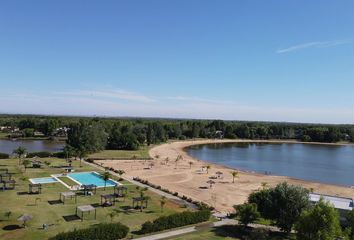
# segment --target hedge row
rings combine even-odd
[[[179,192],[173,192],[158,185],[153,184],[146,180],[144,180],[138,177],[135,177],[132,179],[141,183],[149,186],[153,188],[158,189],[162,191],[173,195],[182,199],[183,200],[187,201],[187,202],[195,204],[199,209],[199,210],[203,210],[207,209],[212,211],[213,209],[214,211],[214,207],[210,206],[203,202],[195,201],[191,198],[189,198],[186,196],[185,195],[181,196],[177,193]]]
[[[9,154],[4,153],[0,153],[0,159],[8,159],[9,158]]]
[[[53,237],[49,239],[51,240],[84,240],[88,239],[101,240],[112,240],[121,239],[126,237],[129,231],[128,227],[120,223],[103,223],[105,224],[101,224],[84,229],[76,230],[70,232],[60,233]]]
[[[42,151],[38,152],[31,152],[26,155],[26,157],[31,158],[35,157],[44,158],[52,157],[63,158],[65,157],[63,152],[55,152],[53,153],[45,151]]]
[[[209,210],[205,210],[201,211],[193,212],[185,211],[187,212],[178,213],[167,216],[163,216],[156,219],[153,222],[149,221],[145,222],[142,226],[142,227],[139,233],[144,234],[161,231],[165,230],[184,226],[199,223],[204,222],[209,220],[211,214]]]

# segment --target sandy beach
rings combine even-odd
[[[172,191],[199,201],[205,202],[215,207],[217,211],[224,213],[233,212],[233,205],[242,203],[246,201],[249,194],[262,187],[262,183],[267,183],[267,186],[274,186],[280,182],[284,181],[310,189],[317,193],[354,198],[354,188],[318,183],[295,179],[284,176],[275,176],[249,172],[240,171],[234,183],[231,173],[233,169],[195,159],[189,156],[183,149],[189,146],[200,144],[222,143],[231,142],[269,142],[278,143],[282,142],[293,143],[298,143],[294,141],[257,141],[235,140],[196,140],[194,141],[180,141],[163,144],[152,148],[149,153],[155,159],[150,161],[134,160],[104,160],[96,162],[105,166],[123,170],[126,172],[125,176],[129,178],[138,177],[145,179],[154,184],[159,185]],[[212,180],[216,183],[211,188],[207,182],[213,176],[217,177],[216,172],[222,172],[221,177]],[[211,166],[208,172],[202,167],[207,165]],[[179,161],[175,162],[178,156],[182,156]]]

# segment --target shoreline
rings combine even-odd
[[[354,190],[349,186],[345,186],[315,182],[287,177],[288,176],[266,175],[261,173],[245,171],[193,158],[186,152],[186,148],[195,145],[207,144],[251,142],[268,143],[295,143],[299,144],[302,142],[294,141],[266,140],[189,140],[171,142],[156,146],[150,149],[149,154],[155,159],[149,161],[127,160],[107,160],[97,161],[105,166],[125,170],[127,178],[139,177],[174,192],[178,192],[180,196],[184,195],[198,201],[203,201],[216,208],[217,212],[228,213],[233,212],[233,205],[241,204],[247,200],[249,194],[261,188],[263,183],[267,183],[267,187],[273,187],[286,180],[289,184],[300,185],[308,189],[312,189],[317,193],[336,196],[354,198]],[[216,183],[210,188],[207,181],[219,171],[224,173],[222,178],[212,179]],[[239,176],[233,184],[231,173],[234,169],[239,172]],[[211,166],[209,173],[201,170],[206,164]],[[183,158],[177,162],[175,160],[179,155]],[[352,144],[329,144],[332,145],[348,145],[353,146]]]
[[[278,175],[270,173],[271,174],[266,174],[261,172],[231,167],[221,164],[219,164],[196,158],[188,154],[186,149],[193,146],[215,144],[222,144],[227,143],[225,144],[240,143],[257,143],[272,144],[270,143],[279,144],[299,144],[318,145],[341,146],[349,146],[354,147],[354,144],[348,143],[331,143],[309,142],[302,142],[294,140],[245,140],[241,139],[237,140],[226,139],[225,142],[198,143],[190,145],[183,147],[182,151],[186,154],[191,158],[197,161],[205,162],[206,165],[214,165],[232,170],[235,170],[241,172],[258,175],[265,176],[285,177],[297,181],[303,181],[311,183],[320,184],[332,185],[332,186],[352,188],[354,189],[354,182],[352,186],[348,185],[344,185],[315,181],[292,177],[285,175]]]

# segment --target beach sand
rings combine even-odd
[[[291,184],[300,185],[309,189],[313,189],[315,193],[354,198],[354,189],[349,187],[318,183],[295,179],[284,176],[275,176],[249,172],[239,171],[238,176],[233,184],[231,173],[234,169],[198,160],[193,158],[186,153],[183,149],[189,146],[199,144],[206,144],[232,142],[268,142],[279,143],[284,141],[257,141],[233,140],[196,140],[194,141],[180,141],[163,144],[152,148],[149,153],[155,159],[150,161],[134,160],[105,160],[96,162],[106,167],[111,167],[115,169],[121,169],[125,171],[125,177],[131,178],[135,177],[139,177],[152,183],[168,189],[173,192],[178,192],[180,196],[184,195],[196,200],[205,202],[214,207],[218,211],[222,213],[228,213],[233,212],[233,206],[245,202],[249,194],[261,188],[263,183],[267,183],[267,187],[272,187],[283,181],[286,181]],[[213,179],[215,183],[211,188],[207,182],[211,176],[215,176],[218,171],[222,172],[221,178]],[[201,167],[211,165],[208,175],[205,168],[203,172]],[[179,155],[183,157],[176,163],[176,159]],[[297,143],[294,141],[285,141],[288,143]],[[189,162],[193,163],[191,166]]]

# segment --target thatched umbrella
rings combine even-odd
[[[31,215],[27,214],[24,214],[17,218],[17,222],[18,221],[24,222],[23,223],[24,228],[26,226],[26,222],[32,219],[33,217]]]
[[[219,179],[220,177],[223,173],[224,172],[218,171],[216,173],[218,176]]]
[[[212,188],[212,185],[216,183],[212,180],[207,181],[208,184],[210,184],[210,188]]]

